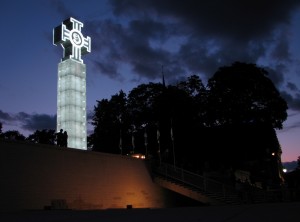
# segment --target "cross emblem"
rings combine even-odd
[[[88,35],[85,39],[81,32],[81,28],[83,27],[83,23],[71,17],[63,22],[60,26],[56,27],[53,31],[53,43],[54,45],[61,44],[64,49],[64,56],[62,60],[70,59],[69,58],[81,63],[83,63],[83,61],[80,56],[91,52],[91,39]]]

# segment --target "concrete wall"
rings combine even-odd
[[[56,200],[65,200],[69,209],[96,209],[119,208],[126,208],[128,204],[135,208],[157,208],[170,206],[170,192],[153,183],[152,179],[146,166],[145,161],[124,156],[87,151],[65,148],[59,148],[55,146],[42,145],[13,141],[0,141],[0,210],[5,211],[28,209],[42,209],[46,206],[51,205],[51,201]]]

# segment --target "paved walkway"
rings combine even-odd
[[[231,206],[220,206],[198,207],[177,208],[157,209],[116,209],[96,211],[74,211],[70,210],[64,211],[26,211],[11,213],[0,213],[0,221],[7,222],[128,222],[194,222],[265,222],[269,221],[274,222],[295,222],[300,220],[300,202],[294,202],[290,203],[280,203],[258,204]]]

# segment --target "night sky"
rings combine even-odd
[[[1,0],[0,13],[1,43],[0,120],[3,124],[3,131],[16,130],[27,136],[38,129],[56,129],[57,66],[62,57],[63,48],[52,44],[52,30],[67,18],[72,17],[84,23],[82,30],[84,36],[90,36],[92,40],[92,52],[82,57],[87,67],[87,110],[91,113],[97,101],[111,96],[122,90],[126,93],[141,83],[161,82],[161,68],[163,64],[166,84],[174,84],[192,74],[198,74],[204,83],[222,66],[228,66],[236,61],[254,63],[267,69],[274,84],[288,103],[289,109],[289,116],[282,130],[276,131],[283,151],[282,161],[294,161],[300,154],[300,123],[300,0],[287,0],[283,1],[265,0],[256,1],[252,0],[211,0],[207,1],[185,0],[9,0]]]

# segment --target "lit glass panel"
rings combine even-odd
[[[85,65],[72,60],[65,60],[59,64],[58,80],[57,117],[57,132],[61,129],[68,131],[68,147],[87,150],[86,139],[86,78]]]

